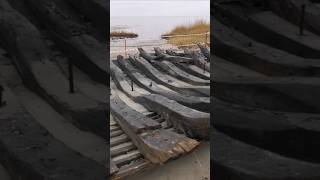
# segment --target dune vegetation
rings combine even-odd
[[[113,38],[119,39],[126,38],[134,38],[138,37],[138,34],[130,32],[120,31],[113,31],[110,33],[110,37]]]
[[[180,46],[184,46],[192,44],[201,43],[205,43],[209,44],[210,42],[210,34],[205,34],[209,32],[210,32],[210,24],[203,20],[199,20],[201,21],[196,21],[195,23],[188,25],[180,25],[176,27],[168,33],[167,33],[163,35],[162,36],[163,39],[167,39],[169,43],[175,45]],[[192,35],[190,36],[178,36],[180,35]],[[177,36],[175,37],[169,37],[171,36]],[[198,34],[203,34],[201,35],[196,35]],[[190,34],[195,34],[193,35]]]

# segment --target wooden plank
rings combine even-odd
[[[157,114],[154,112],[147,112],[142,114],[146,115],[144,116],[152,117]]]
[[[116,121],[115,123],[114,121],[110,119],[110,124],[109,122],[110,126],[112,126],[116,125]]]
[[[126,153],[135,148],[134,144],[131,142],[127,142],[120,144],[116,146],[110,148],[110,153],[111,157],[117,156],[117,155]]]
[[[163,85],[179,93],[191,96],[195,96],[208,97],[210,94],[210,90],[209,86],[194,86],[192,85],[179,80],[171,76],[160,71],[156,68],[151,63],[144,59],[143,58],[129,57],[129,61],[140,69],[147,76],[152,80],[159,84]],[[118,61],[123,61],[125,60],[118,59]]]
[[[118,126],[110,126],[110,131],[116,131],[120,129],[120,127]]]
[[[128,176],[133,175],[138,172],[139,172],[148,168],[150,168],[154,167],[150,162],[143,159],[140,159],[131,164],[127,166],[122,166],[119,171],[119,172],[112,176],[112,180],[121,180],[125,177],[130,177]]]
[[[163,96],[155,94],[150,94],[146,95],[139,96],[136,100],[140,103],[144,104],[145,108],[151,109],[159,114],[174,125],[175,128],[180,130],[180,131],[184,132],[190,137],[202,139],[209,139],[210,119],[210,114],[195,110],[188,107],[182,105]]]
[[[126,119],[127,122],[131,129],[134,133],[139,133],[145,130],[149,129],[153,129],[160,128],[161,126],[159,123],[151,119],[132,109],[127,106],[119,97],[114,95],[113,97],[116,97],[111,105],[112,106],[116,108],[120,112],[125,113],[125,111],[128,111],[127,115],[130,116],[130,117]],[[116,122],[121,126],[123,130],[127,133],[119,123],[117,120],[117,116],[116,118],[115,115],[113,115],[115,119]],[[117,108],[122,108],[120,109]]]
[[[160,48],[156,47],[154,49],[156,53],[157,57],[159,57],[159,59],[161,59],[173,62],[178,62],[189,63],[193,63],[194,60],[192,58],[177,56],[173,56],[164,54]]]
[[[147,125],[145,128],[141,128],[139,132],[135,130],[137,124],[143,124],[143,122],[155,122],[155,121],[150,118],[146,117],[142,114],[135,111],[126,105],[118,96],[112,95],[110,105],[111,113],[115,119],[115,120],[121,127],[130,137],[130,138],[144,156],[149,160],[154,163],[163,163],[171,159],[177,158],[177,157],[189,152],[193,149],[200,143],[183,135],[178,134],[174,132],[161,129],[161,125],[156,122],[159,126],[155,126],[151,128]]]
[[[141,157],[142,157],[142,155],[138,150],[135,150],[131,151],[125,154],[115,157],[112,159],[117,166],[121,166],[121,165],[130,163],[132,161]]]
[[[109,165],[110,163],[110,175],[112,175],[120,170],[119,169],[115,164],[114,161],[110,158]]]
[[[152,55],[148,53],[143,49],[142,48],[138,48],[138,50],[140,54],[141,57],[146,58],[144,59],[151,61],[149,60],[154,60],[158,57]]]
[[[111,138],[117,136],[118,136],[124,133],[122,130],[115,130],[117,131],[113,131],[111,132],[110,130],[110,136]]]
[[[158,114],[155,115],[151,117],[151,118],[155,120],[156,119],[160,118],[161,116]]]
[[[122,135],[114,137],[110,139],[110,145],[113,146],[117,145],[121,143],[123,143],[129,140],[128,136],[126,134],[122,134]]]

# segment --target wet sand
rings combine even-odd
[[[123,180],[210,180],[210,146],[209,142],[203,142],[200,146],[191,153],[185,156],[178,159],[172,161],[160,167],[156,167],[149,171],[140,173],[138,175],[127,178]]]

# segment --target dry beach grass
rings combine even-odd
[[[210,35],[208,35],[204,34],[210,32],[210,24],[203,20],[199,20],[201,21],[197,21],[193,24],[189,25],[180,25],[174,28],[173,30],[168,33],[165,34],[161,37],[170,36],[177,36],[177,37],[169,37],[168,40],[169,43],[175,45],[180,46],[192,44],[201,43],[206,42],[206,43],[210,42]],[[200,34],[202,35],[182,36],[178,36],[176,35],[189,35],[192,34]]]

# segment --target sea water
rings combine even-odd
[[[169,32],[177,26],[182,25],[190,25],[200,20],[210,22],[210,0],[172,0],[168,1],[162,0],[163,1],[155,0],[111,0],[110,8],[110,12],[111,16],[110,21],[111,22],[110,31],[123,31],[132,32],[138,34],[138,38],[131,40],[134,41],[145,41],[160,40],[162,35]]]

